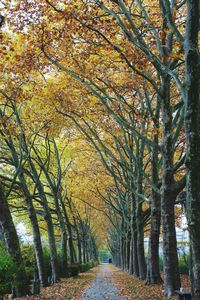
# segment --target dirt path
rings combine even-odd
[[[125,300],[128,298],[121,297],[119,294],[119,290],[115,287],[111,281],[113,274],[113,270],[112,265],[104,264],[106,265],[101,265],[98,267],[98,271],[95,279],[91,282],[91,286],[90,288],[86,288],[82,296],[81,300],[106,300],[104,299],[111,300]]]

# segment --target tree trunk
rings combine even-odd
[[[44,261],[42,245],[40,231],[36,213],[33,203],[32,198],[30,193],[22,170],[20,170],[18,174],[19,181],[24,194],[26,206],[31,225],[32,229],[34,247],[37,265],[38,272],[39,276],[40,284],[44,287],[48,285],[47,276],[45,268]],[[10,139],[9,144],[8,143],[11,152],[14,165],[16,169],[20,168],[18,156],[13,144],[13,143]]]
[[[16,231],[8,205],[8,204],[3,191],[3,188],[0,183],[0,223],[1,227],[3,230],[3,235],[6,243],[6,247],[8,252],[17,268],[17,270],[15,278],[15,282],[13,285],[13,291],[14,297],[21,297],[27,295],[29,292],[29,285],[26,274],[21,253],[18,236]]]
[[[136,219],[137,225],[137,255],[139,271],[139,278],[141,279],[145,279],[146,277],[146,265],[145,261],[144,246],[144,233],[143,222],[143,218],[142,214],[138,214],[137,212],[137,221]]]
[[[127,237],[126,250],[127,248],[126,253],[127,257],[126,258],[126,264],[127,262],[126,271],[130,270],[129,269],[129,265],[130,259],[129,261],[130,255],[130,249],[131,237],[130,230],[129,228],[127,235]]]
[[[132,274],[133,274],[137,277],[139,277],[139,268],[138,264],[137,245],[137,238],[136,221],[136,217],[135,212],[136,214],[135,203],[135,196],[132,192],[131,210],[131,233],[130,250],[130,254],[129,269],[129,273]]]
[[[134,274],[133,273],[133,232],[131,229],[131,233],[130,248],[129,263],[129,270],[128,270],[130,275]]]
[[[81,242],[79,234],[77,235],[77,239],[78,253],[78,260],[81,265],[82,263],[82,249]]]
[[[161,201],[159,193],[152,188],[152,197],[150,205],[151,213],[151,225],[149,241],[148,255],[147,274],[146,284],[158,284],[162,282],[160,274],[159,259],[159,240],[160,232],[161,214],[160,207]],[[158,131],[159,127],[160,105],[160,99],[158,98],[156,113],[154,120],[154,127],[156,134],[154,134],[154,145],[152,153],[152,179],[154,186],[158,188],[158,183],[159,179],[158,172]]]
[[[53,194],[55,207],[58,219],[60,232],[61,236],[61,250],[62,264],[61,269],[62,267],[62,274],[65,278],[67,275],[67,235],[66,228],[62,212],[60,207],[59,204],[58,196],[55,188],[53,186],[52,188],[52,192]],[[53,183],[50,183],[50,179],[48,175],[49,174],[46,174],[48,179],[49,184],[51,184]]]
[[[173,188],[175,183],[174,179],[173,160],[173,148],[172,125],[172,113],[170,103],[170,77],[163,75],[162,78],[162,102],[163,124],[163,139],[162,152],[163,158],[162,183],[161,206],[161,212],[163,235],[163,257],[164,279],[164,283],[165,295],[169,297],[173,295],[176,290],[180,288],[180,277],[178,265],[177,245],[175,225],[175,217],[174,208],[176,197],[174,193]]]
[[[59,279],[59,274],[58,261],[56,245],[54,231],[52,217],[49,208],[48,203],[43,186],[41,182],[38,174],[36,169],[31,160],[30,159],[30,164],[35,182],[37,185],[37,189],[39,193],[43,208],[44,212],[44,219],[46,222],[47,226],[48,238],[50,253],[51,262],[52,276],[52,282],[57,282]]]
[[[39,227],[37,218],[35,210],[33,206],[32,201],[26,201],[26,204],[28,213],[32,228],[33,240],[35,252],[36,259],[39,278],[41,286],[45,287],[48,286],[47,276],[45,268],[44,261],[42,245]]]
[[[160,226],[160,197],[156,192],[154,193],[158,195],[152,195],[151,212],[151,225],[149,241],[148,255],[147,274],[146,284],[158,284],[162,282],[161,275],[160,277],[159,256],[159,246]]]
[[[42,203],[42,205],[44,212],[44,220],[45,220],[47,224],[47,228],[49,245],[51,261],[52,277],[52,282],[57,282],[59,279],[58,261],[57,254],[55,239],[53,224],[52,218],[48,204],[48,203],[44,189],[43,185],[40,179],[40,177],[34,164],[30,156],[29,150],[26,143],[26,139],[25,134],[21,131],[22,137],[23,146],[22,148],[24,149],[27,156],[31,171]],[[20,127],[21,127],[21,123],[18,113],[17,115],[17,120]]]
[[[137,254],[138,260],[139,274],[139,278],[141,279],[145,279],[146,277],[146,266],[144,248],[144,222],[142,205],[143,201],[140,196],[137,196],[136,209],[136,219],[137,239]],[[143,187],[142,185],[143,181],[143,177],[142,173],[143,165],[144,145],[144,141],[138,141],[137,148],[137,191],[139,195],[143,195]]]
[[[65,230],[62,230],[61,233],[61,256],[62,262],[61,260],[62,266],[61,264],[62,272],[62,276],[65,277],[67,276],[67,235]]]
[[[186,64],[186,82],[185,113],[186,134],[187,140],[187,158],[186,162],[187,172],[187,215],[189,231],[190,235],[192,264],[191,274],[192,292],[192,299],[196,300],[200,299],[200,75],[200,58],[198,46],[199,15],[200,4],[198,0],[187,0],[187,24],[185,48]]]
[[[86,261],[86,247],[85,243],[86,245],[85,240],[83,235],[83,243],[82,241],[83,247],[83,262],[85,265]]]
[[[74,254],[73,241],[71,225],[70,224],[69,219],[65,205],[62,198],[60,196],[60,201],[63,211],[64,215],[67,228],[68,233],[69,245],[70,261],[71,264],[75,262]]]
[[[124,269],[124,240],[123,236],[121,236],[120,243],[120,254],[121,268]]]

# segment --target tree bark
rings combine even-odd
[[[131,232],[130,251],[130,255],[129,268],[129,272],[130,274],[134,274],[137,277],[139,277],[139,273],[138,258],[137,243],[137,239],[136,220],[136,214],[135,201],[135,197],[134,193],[132,193],[131,210]]]
[[[54,231],[52,217],[49,208],[48,203],[43,186],[38,174],[38,173],[33,163],[30,158],[29,162],[35,182],[37,185],[37,189],[39,193],[43,208],[44,212],[44,219],[46,222],[47,226],[48,238],[50,253],[51,262],[52,276],[52,282],[56,282],[59,280],[59,276],[58,261],[56,245]]]
[[[23,262],[19,241],[17,234],[8,205],[1,183],[0,184],[0,225],[3,230],[3,235],[6,243],[6,247],[8,252],[17,268],[16,276],[15,277],[15,281],[13,285],[13,296],[16,297],[21,297],[27,295],[29,292],[29,285],[26,274],[25,268]]]
[[[62,262],[61,260],[62,265],[61,266],[62,276],[65,277],[67,276],[67,234],[65,230],[62,230],[61,233],[61,256]]]
[[[178,265],[177,245],[175,225],[175,217],[174,208],[176,197],[173,188],[175,184],[174,178],[173,159],[173,148],[172,125],[172,113],[170,103],[170,77],[167,75],[162,75],[162,104],[163,138],[162,153],[163,157],[162,182],[161,205],[161,214],[163,234],[163,257],[164,279],[164,283],[165,295],[170,298],[176,290],[180,288],[180,277]]]
[[[139,278],[141,279],[145,279],[146,277],[146,266],[144,248],[144,224],[143,211],[142,207],[143,201],[140,196],[137,196],[136,199],[137,199],[136,204],[136,219],[137,239],[137,253],[139,272]],[[142,173],[143,165],[144,145],[144,141],[137,141],[137,191],[138,195],[143,195],[143,185],[142,187],[143,177]]]
[[[75,262],[74,252],[73,239],[71,226],[69,220],[69,219],[65,205],[63,201],[62,197],[60,197],[60,201],[63,211],[64,215],[67,228],[68,234],[69,249],[70,257],[70,262],[71,264]]]
[[[161,212],[161,207],[160,209],[161,203],[160,194],[152,188],[152,197],[150,205],[151,215],[151,225],[149,241],[148,255],[147,272],[146,284],[158,284],[162,282],[160,274],[159,259],[159,238],[160,234]],[[159,175],[158,174],[158,153],[159,155],[158,146],[158,131],[159,127],[160,105],[160,100],[158,97],[158,101],[154,121],[154,128],[155,132],[154,137],[154,146],[152,152],[152,166],[151,170],[152,176],[152,181],[154,186],[158,188]]]
[[[139,278],[142,279],[142,280],[146,278],[146,267],[144,249],[144,235],[143,220],[143,216],[138,211],[137,213],[137,221],[136,219],[137,225],[137,255],[139,271]],[[138,208],[138,210],[141,210],[141,208]]]
[[[44,263],[42,244],[39,226],[35,209],[33,203],[31,195],[27,185],[25,177],[20,165],[19,164],[19,159],[13,143],[11,139],[8,143],[12,157],[14,166],[15,166],[16,170],[19,169],[18,177],[20,182],[20,184],[24,194],[26,207],[30,221],[32,230],[34,247],[37,265],[38,272],[39,276],[40,284],[44,287],[48,285],[47,276]]]
[[[198,46],[199,16],[200,8],[200,4],[198,0],[187,0],[187,20],[186,35],[185,48],[186,70],[186,86],[185,109],[185,119],[187,143],[187,158],[186,162],[187,174],[187,182],[186,186],[187,194],[187,217],[190,237],[191,245],[191,255],[192,267],[191,271],[192,299],[196,300],[200,299],[200,154],[200,80],[200,58]]]

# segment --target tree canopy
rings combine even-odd
[[[139,0],[131,1],[65,0],[0,1],[1,16],[0,21],[1,56],[0,70],[0,230],[7,251],[17,265],[16,279],[13,283],[13,294],[21,297],[28,291],[28,277],[24,267],[22,250],[16,229],[16,222],[23,222],[33,238],[36,268],[41,285],[46,286],[50,275],[52,283],[68,275],[68,270],[78,263],[98,260],[98,249],[108,247],[115,264],[149,284],[158,284],[164,281],[164,295],[170,298],[181,286],[177,246],[176,227],[181,226],[182,219],[186,216],[190,239],[190,275],[192,296],[194,300],[200,298],[200,191],[199,187],[200,173],[200,154],[199,43],[199,1]],[[160,274],[159,255],[160,240],[162,240],[163,258],[163,279]],[[50,260],[50,272],[46,269],[44,242],[48,245]],[[148,253],[145,253],[144,237],[148,237]]]

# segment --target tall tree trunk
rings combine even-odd
[[[62,276],[66,277],[67,275],[67,234],[65,230],[62,230],[61,233],[61,256],[62,262],[61,260],[62,266],[61,264],[62,271],[61,269],[62,273]]]
[[[124,269],[124,240],[122,236],[121,235],[120,242],[120,254],[121,268]]]
[[[45,268],[43,253],[41,238],[40,231],[36,214],[35,209],[33,205],[32,201],[27,201],[28,197],[26,200],[26,205],[29,217],[31,224],[32,229],[33,239],[34,246],[36,259],[38,272],[39,276],[40,283],[42,287],[48,286],[47,276]]]
[[[129,260],[129,274],[133,274],[133,254],[134,250],[133,246],[134,230],[134,226],[133,228],[134,222],[134,203],[135,197],[134,199],[134,195],[132,192],[131,196],[130,205],[130,236],[131,234],[130,239],[130,243]]]
[[[140,212],[139,214],[139,209],[141,212],[141,208],[138,208],[137,217],[136,224],[137,222],[137,255],[139,271],[139,278],[141,279],[145,279],[146,277],[146,267],[144,249],[144,236],[143,219],[143,214]],[[139,204],[138,206],[140,206]]]
[[[127,239],[126,246],[126,271],[129,271],[130,253],[130,249],[131,237],[130,228],[128,227],[127,237],[126,241]]]
[[[169,297],[173,295],[176,289],[180,289],[180,277],[178,265],[177,245],[175,225],[175,217],[174,208],[175,204],[176,196],[173,189],[175,183],[174,179],[173,160],[173,148],[172,125],[172,113],[170,103],[170,77],[167,75],[162,75],[162,97],[163,131],[163,139],[162,152],[163,158],[162,183],[161,206],[161,212],[163,235],[163,256],[164,278],[164,283],[165,295]]]
[[[161,275],[160,277],[159,256],[159,246],[160,226],[160,197],[157,192],[153,192],[152,198],[151,209],[151,225],[149,241],[148,255],[147,274],[146,284],[158,284],[162,282]]]
[[[75,230],[77,239],[78,256],[78,261],[81,265],[82,261],[82,254],[81,250],[82,252],[81,245],[81,240],[79,230],[76,219],[73,215],[73,217]],[[72,209],[71,212],[73,213]]]
[[[66,277],[67,275],[67,233],[63,215],[59,204],[59,201],[56,189],[53,187],[52,186],[52,190],[54,201],[55,207],[58,219],[60,232],[61,236],[61,250],[62,264],[61,269],[62,267],[62,276]],[[50,177],[48,181],[50,185]],[[48,174],[46,174],[47,176],[48,179]]]
[[[137,231],[135,227],[133,234],[133,274],[137,277],[139,277],[139,270],[138,257],[138,253],[137,240],[138,242],[137,235]]]
[[[71,264],[75,262],[74,251],[73,240],[71,224],[70,225],[69,219],[65,205],[62,198],[60,196],[60,201],[63,211],[64,215],[67,228],[68,234],[69,251],[70,255],[70,262]]]
[[[130,257],[129,268],[129,272],[130,274],[134,274],[137,277],[139,277],[139,272],[138,259],[137,242],[137,238],[136,219],[136,213],[135,200],[135,196],[133,192],[131,198],[132,198],[131,205],[131,232],[130,251]]]
[[[23,131],[20,118],[18,113],[17,108],[15,108],[15,112],[17,121],[20,128],[21,132],[20,140],[22,141],[23,147],[22,147],[25,152],[27,156],[31,171],[36,185],[37,185],[37,189],[41,200],[44,212],[44,220],[46,221],[47,227],[49,245],[51,262],[52,276],[52,281],[56,283],[59,279],[58,259],[57,254],[55,239],[53,224],[52,218],[48,204],[48,203],[44,189],[44,188],[37,170],[30,156],[29,150],[26,141],[26,137]]]
[[[36,169],[30,158],[29,162],[35,182],[37,185],[37,189],[39,193],[43,208],[44,212],[44,219],[46,222],[47,226],[48,238],[50,253],[51,264],[52,274],[52,282],[57,282],[59,279],[59,274],[58,261],[56,245],[54,231],[52,218],[48,204],[48,203],[45,192],[43,186]]]
[[[18,168],[19,170],[18,176],[20,183],[20,184],[24,194],[26,207],[30,221],[32,230],[34,247],[37,265],[38,272],[39,276],[40,284],[44,287],[48,285],[47,276],[45,268],[43,253],[41,237],[39,226],[35,209],[33,203],[31,195],[27,185],[26,180],[20,165],[19,164],[19,159],[13,143],[10,139],[8,144],[11,152],[14,165],[17,171]]]
[[[43,171],[48,183],[51,190],[54,202],[56,212],[59,224],[59,226],[61,237],[61,252],[62,262],[61,269],[63,277],[67,276],[67,237],[66,228],[62,211],[59,200],[60,198],[62,199],[60,191],[61,183],[61,171],[60,160],[58,150],[55,142],[54,141],[54,146],[57,165],[57,180],[56,182],[51,178],[49,173],[44,164],[40,156],[34,148],[34,150],[37,156],[37,162]],[[50,154],[46,157],[50,160]],[[42,192],[41,188],[39,183],[39,187],[41,191]]]
[[[69,239],[69,243],[70,259],[71,263],[74,263],[75,262],[74,251],[73,239],[72,234],[71,226],[69,224],[67,227],[68,229]],[[85,247],[86,249],[86,246]]]
[[[86,244],[85,239],[83,234],[83,243],[82,241],[83,247],[83,262],[85,265],[86,261]]]
[[[145,260],[144,243],[144,222],[142,205],[143,201],[140,196],[137,196],[136,207],[136,219],[137,239],[137,252],[139,271],[139,275],[140,279],[145,279],[146,277],[146,264]],[[142,176],[143,168],[143,164],[144,146],[144,142],[142,141],[137,141],[137,191],[138,195],[142,195],[143,193],[143,185],[142,187],[143,179],[143,174]]]
[[[160,274],[159,259],[159,238],[160,234],[161,212],[160,207],[161,201],[159,193],[152,188],[152,197],[150,205],[151,213],[151,225],[149,241],[148,255],[147,274],[146,284],[158,284],[162,282]],[[158,172],[158,131],[159,127],[160,105],[160,99],[158,98],[156,113],[154,120],[154,127],[155,131],[154,138],[154,145],[152,153],[152,179],[154,186],[158,188],[158,183],[159,179]]]
[[[13,286],[13,291],[14,297],[21,297],[27,295],[29,292],[29,284],[27,278],[25,269],[21,253],[19,241],[17,234],[8,205],[1,183],[0,184],[0,224],[3,231],[4,238],[6,243],[6,247],[8,252],[11,257],[17,268],[17,270],[15,278],[15,282]]]
[[[125,229],[124,220],[122,216],[121,231],[120,247],[121,263],[121,267],[124,271],[125,269]]]
[[[82,262],[82,249],[80,236],[78,230],[77,233],[77,239],[78,253],[78,260],[81,265]]]
[[[186,88],[185,111],[185,118],[187,142],[187,158],[186,162],[187,172],[187,216],[191,245],[192,267],[191,271],[192,295],[192,299],[196,300],[200,299],[200,58],[198,46],[199,16],[200,8],[200,4],[198,0],[187,0],[187,24],[185,48],[186,64]]]
[[[130,248],[129,263],[129,269],[128,271],[131,276],[133,273],[133,232],[131,229],[131,233]]]

